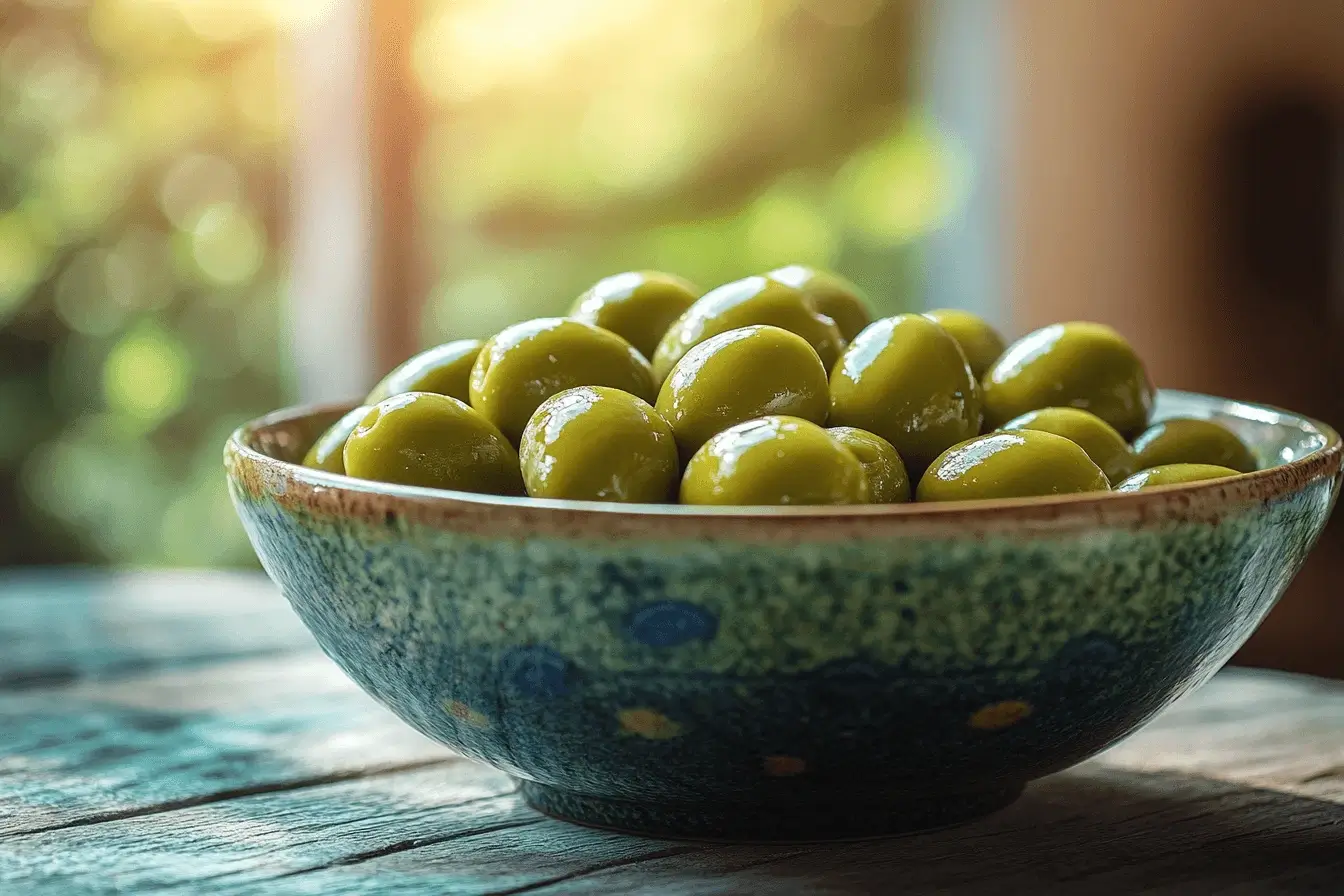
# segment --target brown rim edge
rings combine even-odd
[[[322,518],[353,518],[372,523],[407,522],[474,535],[519,538],[536,535],[585,539],[638,538],[653,540],[698,539],[757,541],[803,541],[909,537],[974,537],[1003,532],[1084,532],[1101,528],[1141,528],[1164,521],[1217,522],[1237,509],[1289,495],[1325,478],[1339,479],[1344,450],[1336,430],[1318,421],[1270,406],[1236,402],[1241,405],[1287,416],[1317,429],[1326,439],[1325,446],[1296,461],[1239,476],[1128,493],[1111,493],[973,502],[827,507],[715,508],[678,505],[625,505],[507,497],[397,486],[326,473],[272,458],[249,444],[256,433],[319,415],[337,415],[353,407],[353,403],[285,408],[246,424],[233,433],[226,447],[226,466],[235,485],[253,495],[269,494],[287,508]]]

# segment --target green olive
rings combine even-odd
[[[1052,407],[1026,413],[1004,424],[1000,430],[1007,431],[1031,430],[1049,432],[1069,439],[1082,447],[1095,464],[1101,468],[1110,482],[1117,483],[1134,473],[1137,467],[1134,455],[1122,436],[1110,425],[1092,413],[1071,407]]]
[[[825,369],[829,370],[845,344],[834,321],[812,309],[802,292],[776,280],[761,276],[753,276],[718,287],[697,300],[668,330],[660,342],[652,359],[654,373],[659,382],[666,379],[677,362],[695,346],[716,335],[730,330],[753,325],[770,325],[795,333],[807,341],[817,353]]]
[[[868,304],[862,293],[854,284],[835,274],[801,265],[792,265],[769,272],[768,277],[799,290],[815,311],[830,318],[835,322],[843,340],[850,341],[870,323],[872,319]]]
[[[988,370],[983,379],[986,426],[997,427],[1028,411],[1057,406],[1078,407],[1098,415],[1128,439],[1145,428],[1153,401],[1153,388],[1143,364],[1130,345],[1114,329],[1097,323],[1073,322],[1052,325],[1029,334],[1011,345]]]
[[[303,461],[304,466],[328,472],[342,474],[346,473],[343,453],[345,445],[350,435],[370,409],[369,405],[363,405],[348,412],[328,428],[310,448]]]
[[[829,435],[856,456],[865,471],[868,487],[868,501],[875,504],[905,503],[911,500],[911,488],[907,471],[897,451],[884,439],[868,431],[851,427],[834,427],[827,430]]]
[[[921,315],[906,314],[874,321],[849,345],[833,370],[830,382],[830,424],[865,429],[891,442],[912,476],[918,476],[936,456],[947,448],[976,435],[981,430],[981,402],[978,386],[955,339],[939,326]]]
[[[1139,469],[1179,464],[1199,464],[1219,466],[1243,473],[1255,471],[1258,463],[1244,443],[1225,427],[1211,420],[1183,418],[1177,418],[1158,422],[1142,433],[1133,443]]]
[[[586,385],[606,386],[623,390],[651,402],[657,392],[648,361],[622,337],[586,322],[561,318],[545,318],[512,325],[490,339],[484,346],[471,372],[470,404],[516,444],[532,414],[544,400],[564,390]]]
[[[953,309],[939,309],[928,312],[924,315],[944,328],[960,345],[974,376],[979,380],[1005,350],[1006,344],[998,332],[979,316],[963,310]]]
[[[504,495],[522,495],[523,485],[517,453],[498,429],[480,414],[456,398],[432,393],[411,392],[390,397],[369,410],[349,438],[343,453],[347,473],[353,477],[397,484]]]
[[[1111,490],[1106,476],[1081,447],[1068,439],[1050,432],[1022,430],[1013,432],[1000,432],[975,438],[946,450],[925,472],[917,487],[917,500],[923,502],[1014,498],[1068,494]]]
[[[825,430],[810,421],[788,416],[769,416],[737,424],[715,435],[696,452],[687,466],[681,482],[680,497],[683,504],[740,506],[861,504],[867,502],[867,482],[862,465],[853,453],[829,436]]]
[[[1115,491],[1128,493],[1156,487],[1190,483],[1225,478],[1239,475],[1238,471],[1224,466],[1193,463],[1176,463],[1145,469],[1127,478],[1116,487]]]
[[[799,417],[820,425],[826,419],[828,404],[826,371],[814,350],[801,336],[774,326],[748,326],[720,333],[696,345],[679,361],[663,384],[656,403],[658,413],[672,426],[682,458],[687,459],[716,433],[743,421],[772,414]]]
[[[638,503],[659,503],[676,499],[680,472],[677,450],[671,427],[641,398],[613,388],[586,386],[564,391],[545,400],[531,418],[522,436],[520,454],[523,479],[529,496],[544,498]]]
[[[696,300],[700,293],[693,285],[674,275],[652,271],[622,273],[604,278],[578,298],[571,310],[571,316],[618,334],[629,342],[647,358],[651,358],[666,331]]]
[[[450,396],[464,402],[469,401],[469,384],[472,367],[483,346],[479,340],[457,340],[429,349],[414,356],[395,368],[375,386],[366,399],[366,404],[372,405],[394,395],[406,392],[431,392]]]

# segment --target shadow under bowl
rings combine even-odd
[[[422,733],[519,778],[527,801],[544,812],[586,824],[660,836],[749,840],[804,840],[883,835],[957,823],[1005,806],[1027,782],[1087,759],[1135,730],[1177,698],[1206,681],[1242,644],[1281,596],[1322,530],[1339,490],[1340,438],[1323,424],[1278,410],[1187,393],[1163,392],[1156,415],[1212,417],[1237,432],[1265,469],[1236,478],[1134,493],[975,503],[824,508],[713,508],[593,504],[475,495],[364,482],[295,465],[311,441],[346,408],[285,410],[239,429],[225,450],[231,496],[262,563],[327,654],[361,687]]]

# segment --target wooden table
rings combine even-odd
[[[0,575],[0,894],[160,893],[617,894],[848,894],[933,891],[955,893],[1344,893],[1344,685],[1269,673],[1229,671],[1146,730],[1095,761],[1036,784],[1008,811],[959,829],[902,839],[816,846],[726,846],[654,841],[582,829],[536,815],[520,801],[508,777],[459,757],[418,735],[358,691],[321,655],[271,585],[259,576],[211,574],[67,573]]]

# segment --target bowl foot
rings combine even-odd
[[[869,793],[864,802],[836,802],[790,801],[766,805],[744,801],[727,801],[721,804],[649,804],[584,795],[529,781],[520,781],[521,791],[528,804],[548,816],[586,826],[637,835],[674,839],[746,842],[806,842],[863,839],[914,833],[966,823],[1007,807],[1021,794],[1024,785],[1018,784],[969,793],[934,794],[889,794],[885,799],[872,801]]]

